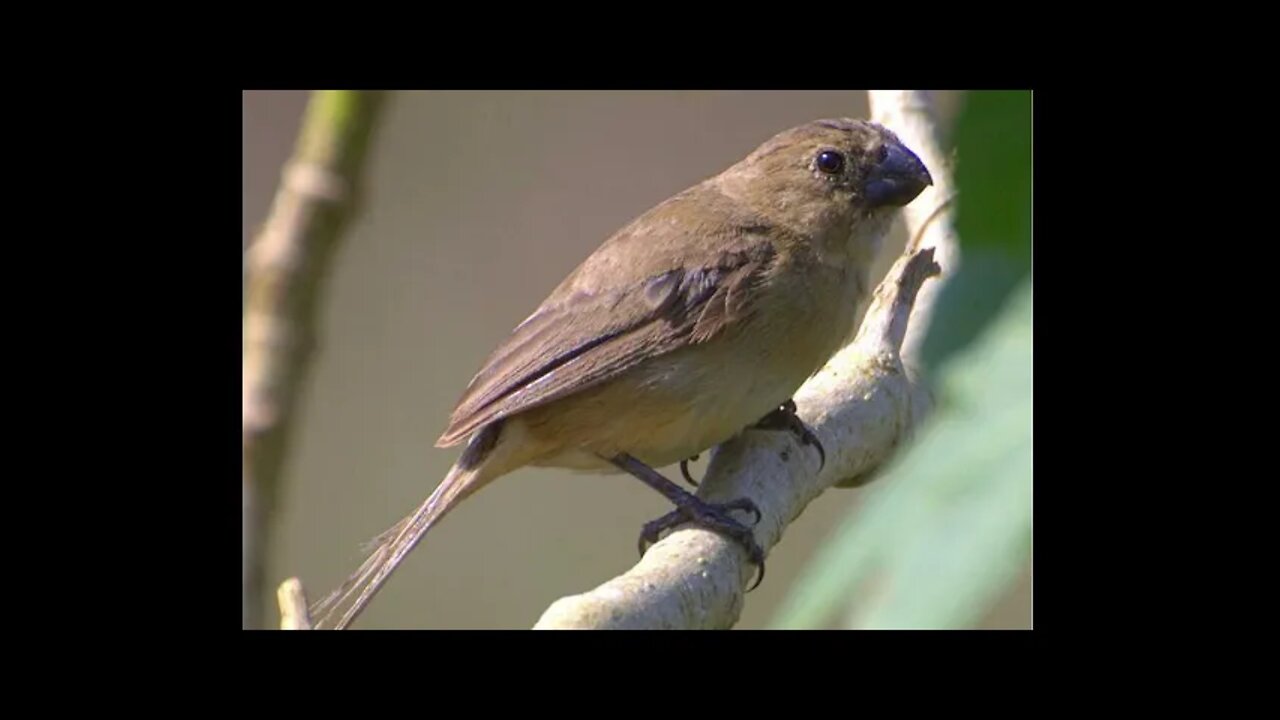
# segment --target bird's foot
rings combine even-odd
[[[753,525],[759,522],[761,514],[754,502],[747,498],[741,498],[725,503],[708,503],[690,495],[673,511],[644,525],[639,539],[639,550],[642,557],[650,544],[658,542],[664,532],[686,522],[690,522],[728,537],[743,546],[753,564],[759,565],[759,576],[748,592],[760,584],[764,575],[764,553],[755,540],[751,529],[728,515],[733,509],[754,513]]]
[[[788,399],[785,403],[762,418],[754,427],[764,430],[785,430],[793,432],[803,445],[813,445],[820,454],[820,465],[819,472],[825,465],[825,450],[817,437],[796,414],[796,405],[793,399]]]

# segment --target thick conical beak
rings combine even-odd
[[[913,200],[928,186],[932,185],[932,178],[922,161],[911,151],[898,142],[888,142],[883,149],[883,157],[868,175],[863,196],[868,205],[875,207],[894,206],[899,207],[904,206]]]

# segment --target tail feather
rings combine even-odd
[[[427,531],[465,496],[477,473],[475,469],[465,469],[456,464],[430,497],[412,514],[401,520],[368,544],[371,548],[370,555],[342,585],[316,604],[311,610],[314,626],[319,629],[326,625],[344,604],[359,592],[354,601],[341,615],[333,629],[345,629],[360,615],[391,575],[425,535]]]
[[[495,448],[503,423],[499,422],[488,425],[474,436],[465,451],[437,488],[416,510],[367,544],[369,556],[342,585],[310,608],[314,628],[322,628],[358,592],[358,596],[340,616],[333,629],[346,629],[360,615],[395,570],[421,540],[428,530],[463,500],[488,482],[508,469],[508,465],[489,461],[497,459],[491,451]]]

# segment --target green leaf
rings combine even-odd
[[[1032,167],[1031,94],[1026,91],[976,91],[967,93],[954,135],[958,153],[955,180],[959,195],[956,202],[956,230],[960,240],[960,271],[944,280],[929,333],[921,349],[927,373],[935,372],[949,355],[963,348],[981,331],[1020,281],[1030,273],[1032,238]]]
[[[962,255],[982,249],[1013,259],[1024,269],[1029,269],[1031,261],[1032,205],[1032,166],[1031,93],[1027,91],[973,91],[966,94],[962,111],[958,118],[955,136],[959,154],[954,180],[961,193],[956,210],[957,231],[961,237]]]
[[[1003,314],[971,348],[955,358],[942,382],[949,403],[895,470],[898,485],[882,513],[900,519],[881,543],[884,566],[890,570],[872,605],[850,616],[850,625],[872,628],[958,628],[972,625],[1017,574],[1030,552],[1032,512],[1031,419],[1031,328],[1032,288],[1028,281],[1015,294]]]

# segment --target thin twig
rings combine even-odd
[[[308,605],[302,583],[296,578],[290,578],[280,585],[277,591],[277,597],[280,609],[282,630],[312,630],[312,625],[308,610]]]
[[[951,157],[943,151],[929,94],[925,91],[876,90],[868,92],[872,119],[890,128],[915,152],[930,171],[935,182],[903,210],[903,218],[911,236],[920,235],[917,248],[935,248],[935,259],[948,277],[954,275],[961,261],[958,240],[954,228],[955,203],[957,196]],[[933,283],[922,290],[902,352],[904,362],[911,372],[917,367],[922,344],[932,320],[933,308],[943,283]]]
[[[308,373],[314,342],[318,303],[335,250],[358,205],[357,196],[371,135],[384,105],[384,92],[323,91],[312,94],[294,154],[285,167],[269,218],[247,252],[243,336],[242,437],[243,525],[243,627],[260,627],[264,592],[264,561],[296,404]]]

